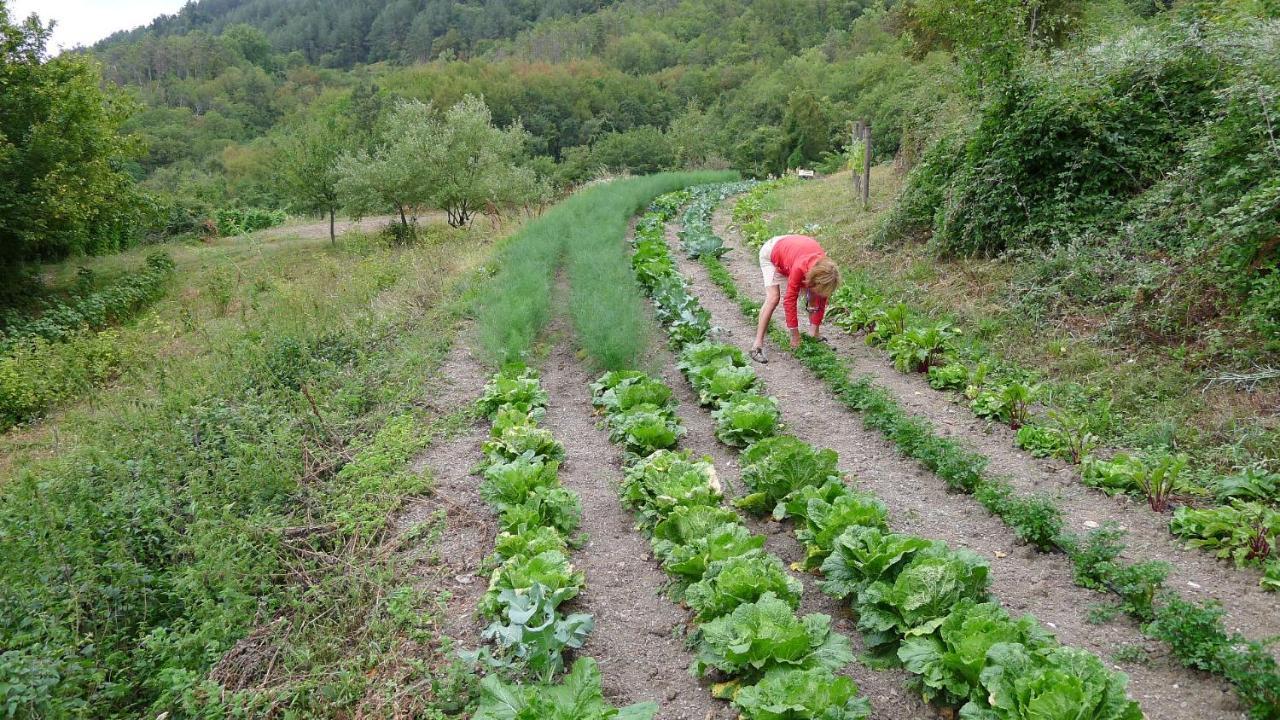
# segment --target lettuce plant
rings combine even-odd
[[[499,522],[502,530],[509,532],[524,532],[542,526],[551,527],[566,537],[579,527],[581,516],[580,498],[577,494],[563,487],[540,487],[529,492],[522,504],[505,506],[500,513]]]
[[[871,707],[866,698],[858,697],[858,688],[852,679],[835,675],[826,668],[797,669],[791,668],[779,668],[770,671],[756,684],[742,689],[734,696],[734,703],[745,720],[865,720],[871,717]]]
[[[724,402],[713,413],[717,426],[716,434],[718,439],[730,446],[743,447],[776,434],[782,423],[777,402],[774,398],[762,396],[751,392],[745,392],[734,396]]]
[[[737,501],[737,505],[758,514],[769,512],[778,502],[800,488],[808,486],[821,486],[832,480],[838,480],[842,477],[837,465],[839,456],[830,449],[819,450],[793,436],[784,435],[761,439],[741,454],[742,482],[751,492]]]
[[[722,490],[713,465],[708,458],[694,460],[689,452],[680,453],[669,450],[659,450],[629,467],[620,488],[620,493],[625,503],[639,513],[641,527],[650,528],[671,513],[676,507],[700,505],[720,505]]]
[[[947,547],[940,541],[933,541],[915,536],[884,532],[880,527],[849,527],[836,539],[831,552],[821,567],[824,578],[821,587],[824,592],[838,598],[858,597],[869,586],[876,583],[892,583],[903,569],[921,552],[944,553]]]
[[[692,538],[687,544],[671,546],[662,567],[670,574],[677,577],[677,587],[693,582],[703,577],[712,563],[740,556],[761,556],[765,540],[763,536],[753,534],[743,525],[736,523],[724,523],[702,536]]]
[[[1141,720],[1144,716],[1137,703],[1126,698],[1127,675],[1109,671],[1095,655],[1079,649],[1061,646],[1043,650],[1031,650],[1018,643],[998,643],[989,648],[979,680],[986,691],[960,709],[961,720],[1020,720],[1024,718],[1068,718],[1072,720]]]
[[[655,525],[651,540],[654,556],[660,560],[668,559],[675,548],[689,544],[701,537],[705,537],[713,530],[725,524],[741,524],[740,520],[736,513],[720,506],[684,506],[676,508],[664,519]]]
[[[1014,621],[997,602],[978,603],[971,599],[963,599],[953,607],[935,633],[907,638],[896,653],[908,671],[916,675],[925,700],[958,707],[972,699],[983,703],[986,692],[979,680],[985,666],[988,650],[997,643],[1018,643],[1033,651],[1051,647],[1056,643],[1029,614]]]
[[[601,688],[601,674],[594,660],[590,658],[578,659],[559,684],[521,684],[505,682],[496,675],[489,675],[481,682],[479,704],[471,720],[652,720],[658,709],[653,702],[639,703],[616,709],[605,700]]]
[[[848,638],[831,631],[831,617],[820,614],[811,614],[800,618],[795,615],[790,604],[771,593],[765,593],[757,602],[741,605],[732,612],[707,623],[700,629],[692,672],[699,677],[712,668],[749,684],[771,669],[789,667],[801,669],[816,668],[835,670],[852,661],[853,655]]]
[[[859,626],[863,631],[868,646],[874,653],[896,650],[899,641],[904,638],[932,633],[943,621],[956,603],[965,598],[981,601],[986,600],[989,568],[986,560],[971,551],[961,549],[938,553],[920,553],[900,571],[892,583],[878,581],[867,586],[858,597]]]
[[[592,393],[593,405],[599,408],[605,407],[608,403],[605,396],[610,393],[620,384],[629,380],[647,378],[646,374],[640,371],[628,370],[618,370],[605,373],[596,381],[589,386]]]
[[[836,538],[851,527],[886,529],[888,512],[882,501],[873,495],[851,491],[834,498],[829,502],[822,497],[809,498],[803,518],[803,524],[796,529],[796,536],[806,547],[805,567],[812,569],[819,567],[834,547]]]
[[[678,418],[668,409],[648,404],[642,404],[610,416],[609,421],[611,428],[611,441],[623,444],[627,451],[641,456],[645,456],[657,450],[673,447],[685,431]]]
[[[547,400],[547,394],[542,388],[535,372],[529,369],[520,369],[512,368],[497,374],[484,388],[477,406],[486,417],[492,418],[502,406],[509,406],[528,414],[539,408],[545,407]]]
[[[931,365],[927,371],[928,382],[933,389],[942,390],[963,391],[969,383],[970,378],[968,368],[963,364],[956,361],[946,365]]]
[[[833,479],[820,486],[805,485],[785,495],[775,506],[773,512],[773,518],[780,521],[789,518],[795,519],[803,523],[808,516],[809,505],[811,500],[819,500],[826,504],[834,503],[837,499],[854,492],[840,480]]]
[[[610,414],[625,412],[640,406],[666,407],[672,404],[672,391],[665,383],[642,374],[637,373],[622,379],[593,397],[593,402]]]
[[[686,346],[681,353],[677,366],[680,371],[686,374],[693,374],[705,367],[749,367],[748,359],[741,349],[733,345],[717,342],[707,341]]]
[[[500,599],[504,591],[512,590],[518,593],[525,592],[535,584],[541,584],[545,587],[544,599],[555,607],[576,596],[584,585],[585,578],[581,572],[576,571],[566,556],[558,552],[549,551],[533,556],[516,556],[505,562],[492,573],[488,589],[479,604],[480,615],[491,618],[497,618],[503,605]]]
[[[550,551],[554,551],[566,556],[568,555],[568,545],[563,535],[553,527],[537,526],[518,533],[503,531],[495,537],[495,549],[486,562],[487,567],[494,567],[515,556],[531,556]]]
[[[481,496],[489,503],[497,508],[500,512],[508,506],[522,504],[535,489],[555,487],[559,485],[558,470],[559,462],[536,457],[531,452],[509,461],[493,463],[484,469],[484,478],[479,489]]]
[[[490,439],[482,447],[486,460],[486,465],[511,461],[526,455],[551,460],[563,460],[565,456],[563,446],[556,440],[550,431],[530,425],[515,425],[505,429],[497,436]]]
[[[1202,509],[1181,507],[1176,510],[1169,527],[1174,535],[1187,540],[1187,544],[1213,553],[1219,558],[1232,560],[1237,566],[1259,564],[1271,555],[1280,539],[1280,513],[1260,503],[1234,500],[1228,505]]]
[[[734,611],[740,605],[757,601],[766,593],[771,593],[788,603],[793,610],[798,607],[802,592],[802,584],[788,573],[781,560],[772,555],[743,555],[710,564],[701,580],[688,587],[684,596],[685,601],[695,612],[696,619],[702,623]]]

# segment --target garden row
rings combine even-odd
[[[633,265],[680,355],[679,365],[703,404],[714,408],[718,437],[727,444],[746,447],[741,456],[742,478],[746,491],[734,504],[752,513],[792,522],[796,537],[805,547],[804,569],[821,572],[823,592],[851,603],[871,655],[914,672],[918,688],[927,700],[960,710],[963,718],[1019,718],[1036,716],[1036,707],[1061,702],[1089,708],[1089,718],[1140,718],[1140,708],[1125,697],[1126,676],[1109,671],[1092,653],[1061,646],[1029,616],[1014,620],[988,592],[989,565],[978,554],[919,537],[888,532],[888,510],[876,496],[847,487],[832,450],[819,450],[792,436],[780,435],[776,402],[760,395],[756,375],[738,348],[706,340],[711,329],[705,313],[667,252],[662,223],[671,216],[656,211],[637,223]],[[643,526],[656,505],[673,518],[685,503],[696,506],[718,501],[718,493],[681,491],[686,486],[670,472],[653,476],[629,472],[626,498],[638,507]],[[663,387],[645,378],[608,376],[597,385],[597,400],[614,416],[630,399],[630,387]],[[752,412],[749,425],[736,419],[735,409],[754,396],[764,399],[770,412]],[[724,188],[692,189],[693,202],[723,193]],[[739,633],[739,647],[756,647],[749,624]],[[648,401],[669,402],[669,391],[647,390]],[[702,617],[701,593],[685,599]],[[825,717],[796,711],[790,714],[760,717]],[[663,547],[655,529],[655,555]],[[609,397],[608,385],[624,388]],[[704,530],[704,537],[714,537],[719,530]],[[718,577],[714,563],[707,575]]]
[[[861,334],[869,346],[884,349],[899,372],[925,374],[933,389],[954,392],[979,417],[1007,424],[1016,432],[1016,445],[1037,457],[1053,457],[1080,465],[1083,483],[1111,495],[1121,493],[1145,498],[1153,511],[1165,514],[1174,498],[1211,498],[1218,504],[1202,508],[1182,506],[1175,509],[1169,529],[1175,535],[1240,567],[1249,566],[1263,569],[1262,588],[1280,590],[1280,556],[1272,555],[1280,533],[1280,474],[1255,466],[1242,467],[1232,475],[1214,476],[1207,467],[1193,472],[1188,455],[1160,451],[1116,453],[1106,460],[1098,454],[1100,438],[1109,435],[1115,421],[1105,398],[1090,398],[1073,411],[1047,394],[1028,372],[996,363],[989,357],[957,343],[958,331],[949,323],[935,321],[913,312],[905,303],[892,301],[868,278],[856,274],[830,298],[830,321],[852,334]],[[749,244],[757,248],[767,239],[761,197],[776,188],[771,182],[756,184],[734,208],[733,215]],[[1049,407],[1042,417],[1031,412],[1036,404]],[[687,222],[685,232],[701,236],[714,234],[700,230],[691,231]]]
[[[579,496],[561,485],[558,473],[565,452],[549,431],[537,426],[545,414],[547,396],[534,372],[513,368],[500,372],[486,386],[478,407],[492,422],[490,438],[483,446],[481,495],[497,514],[500,531],[486,566],[493,568],[490,583],[477,611],[489,623],[481,634],[491,645],[463,655],[466,660],[484,667],[489,673],[483,681],[475,720],[506,720],[519,717],[559,720],[599,719],[650,720],[658,709],[653,703],[641,703],[618,709],[606,703],[601,690],[599,669],[592,658],[579,658],[557,683],[556,679],[565,669],[565,652],[580,648],[595,624],[590,614],[563,612],[562,605],[577,596],[585,584],[584,574],[575,570],[567,555],[582,515]]]
[[[1164,586],[1168,563],[1151,561],[1128,564],[1118,558],[1123,550],[1123,531],[1107,525],[1080,538],[1064,530],[1061,511],[1049,497],[1017,497],[1007,481],[990,475],[986,457],[938,435],[927,421],[909,415],[887,391],[873,385],[869,379],[853,377],[852,368],[825,344],[806,340],[795,352],[796,357],[832,390],[841,403],[862,415],[865,425],[882,433],[902,451],[942,478],[951,489],[971,494],[992,513],[1006,522],[1019,538],[1043,550],[1062,550],[1073,560],[1076,584],[1120,596],[1122,609],[1144,623],[1147,634],[1169,643],[1178,659],[1189,666],[1225,675],[1256,718],[1280,718],[1280,673],[1266,646],[1227,632],[1222,621],[1223,610],[1212,601],[1197,605],[1184,600]],[[699,256],[711,279],[754,320],[760,304],[739,292],[731,274],[714,255]],[[710,212],[687,221],[710,225]],[[774,338],[785,347],[785,340],[774,330]]]
[[[0,431],[31,419],[88,388],[110,379],[131,363],[128,358],[141,351],[109,326],[125,321],[162,296],[174,269],[174,263],[167,254],[157,252],[149,254],[143,268],[121,281],[99,291],[85,292],[73,302],[52,302],[33,317],[21,317],[9,312],[0,331]],[[83,285],[89,281],[82,276]]]

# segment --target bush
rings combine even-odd
[[[288,218],[284,211],[265,209],[241,207],[222,208],[215,212],[213,220],[217,231],[220,236],[227,237],[240,235],[280,225]]]

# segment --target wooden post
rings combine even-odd
[[[869,200],[870,169],[872,160],[871,145],[872,139],[871,126],[868,121],[863,127],[863,132],[864,154],[862,180],[861,186],[864,209],[869,209],[870,205]]]
[[[854,121],[850,147],[851,152],[855,149],[859,141],[863,135],[863,121]],[[853,187],[856,195],[861,195],[862,191],[862,178],[860,173],[851,173]]]

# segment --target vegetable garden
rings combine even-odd
[[[856,374],[843,340],[832,345],[811,341],[767,366],[751,366],[740,347],[759,305],[739,288],[755,271],[749,247],[764,241],[760,199],[774,183],[701,185],[657,197],[633,227],[629,265],[670,348],[626,356],[605,351],[577,325],[579,353],[549,361],[605,371],[581,390],[595,413],[617,452],[616,460],[590,459],[599,484],[611,485],[664,576],[673,632],[684,637],[689,672],[720,705],[706,715],[755,719],[918,717],[928,713],[979,720],[1014,718],[1280,717],[1280,674],[1266,636],[1275,621],[1268,574],[1260,584],[1208,560],[1175,576],[1234,583],[1249,595],[1218,600],[1187,596],[1168,581],[1174,569],[1142,525],[1085,524],[1048,489],[1029,492],[1022,482],[992,470],[993,461],[965,438],[948,437],[870,376]],[[555,484],[561,445],[535,426],[546,402],[535,373],[519,363],[497,374],[480,402],[493,423],[479,486],[500,517],[494,570],[481,614],[493,622],[481,634],[488,643],[469,657],[487,668],[478,717],[568,717],[555,699],[584,686],[596,704],[577,717],[680,717],[646,687],[610,687],[611,650],[591,638],[618,629],[597,623],[571,600],[592,578],[576,574],[565,553],[594,552],[583,537],[572,538],[580,511],[574,495]],[[988,384],[949,347],[947,327],[921,323],[910,312],[853,290],[833,302],[842,326],[884,351],[894,372],[918,375],[939,391],[954,390],[1010,428],[1010,453],[1050,454],[1083,467],[1087,478],[1125,460],[1102,460],[1100,441],[1081,423],[1035,403],[1034,390],[1006,378]],[[1160,487],[1175,488],[1179,460],[1153,463],[1134,483],[1156,510]],[[534,331],[508,360],[537,358],[539,343],[564,344],[564,334]],[[1169,525],[1181,536],[1196,511],[1183,506]],[[886,683],[907,687],[914,700],[885,689]],[[739,194],[732,220],[720,204]],[[686,387],[663,380],[674,367]],[[567,653],[579,659],[561,679]],[[657,668],[654,675],[684,672],[677,666]],[[1245,566],[1266,557],[1236,557]]]

